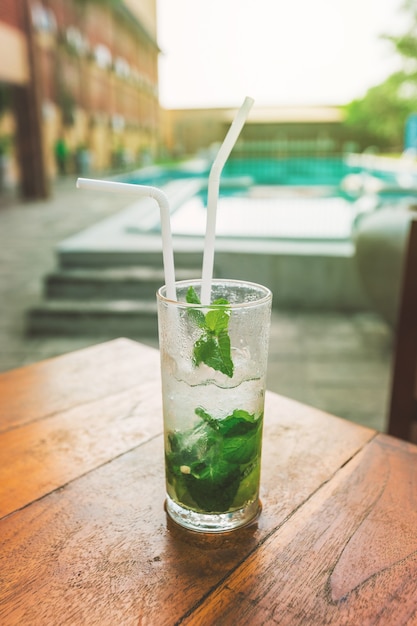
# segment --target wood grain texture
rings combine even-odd
[[[129,394],[116,394],[114,403],[104,403],[111,416],[109,424],[98,431],[89,427],[80,437],[84,443],[81,456],[97,460],[97,444],[94,440],[99,436],[105,453],[117,457],[97,467],[75,477],[71,474],[73,456],[63,452],[62,487],[0,521],[0,535],[3,543],[0,594],[0,623],[5,626],[27,623],[32,625],[79,624],[174,624],[201,602],[252,553],[298,508],[374,436],[374,432],[273,394],[267,395],[262,474],[263,513],[256,523],[247,528],[221,536],[206,536],[183,531],[167,520],[163,507],[164,494],[163,446],[162,435],[151,437],[150,420],[155,417],[145,410],[136,415],[139,431],[148,433],[133,443],[136,447],[119,455],[111,442],[124,415],[121,397],[128,404]],[[70,420],[65,412],[53,419],[62,419],[61,426],[75,434],[91,419],[97,424],[100,402],[89,404],[93,414],[92,418],[72,408]],[[55,463],[49,465],[44,477],[55,474]],[[73,478],[64,483],[65,473]],[[134,437],[129,426],[127,438]]]
[[[266,398],[261,482],[262,514],[253,525],[221,536],[186,532],[167,519],[163,506],[165,494],[159,352],[128,340],[118,340],[0,376],[0,390],[6,390],[11,380],[19,399],[10,390],[1,397],[4,430],[0,435],[0,537],[0,626],[111,625],[156,625],[253,626],[269,624],[313,626],[332,625],[417,626],[417,447],[271,393]]]
[[[152,380],[159,366],[159,352],[129,339],[122,338],[17,369],[0,374],[0,431],[31,422],[101,398],[107,395],[130,388],[140,381]]]
[[[45,495],[133,448],[156,435],[161,433],[163,428],[160,384],[159,377],[153,382],[137,382],[133,389],[112,394],[102,398],[27,424],[0,434],[0,517],[10,513]]]
[[[257,545],[252,533],[232,536],[217,550],[210,545],[199,545],[198,538],[168,528],[163,507],[164,488],[162,467],[163,461],[162,436],[118,458],[21,511],[2,520],[0,531],[6,549],[3,553],[2,584],[0,590],[0,621],[1,625],[22,624],[40,625],[77,624],[172,624],[207,591],[214,585],[246,554]]]
[[[265,423],[263,440],[261,486],[261,499],[268,502],[268,511],[261,516],[259,523],[263,530],[268,531],[279,523],[326,481],[376,435],[374,430],[329,415],[324,412],[267,391],[265,407]],[[271,479],[264,478],[271,475]]]
[[[249,626],[261,624],[304,625],[329,624],[416,625],[417,618],[417,447],[380,435],[339,471],[333,480],[327,483],[279,529],[274,533],[182,623],[207,626],[215,624]]]

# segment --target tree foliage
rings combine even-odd
[[[412,113],[417,112],[417,8],[415,0],[406,0],[403,5],[403,10],[407,12],[409,20],[409,26],[407,32],[399,36],[384,35],[383,38],[389,40],[402,59],[402,68],[390,76],[381,84],[370,88],[363,98],[354,100],[345,107],[346,118],[345,123],[351,134],[361,138],[361,143],[372,144],[380,148],[402,150],[405,124],[407,117]]]

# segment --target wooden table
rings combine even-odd
[[[114,626],[182,624],[248,626],[269,624],[312,625],[417,624],[417,447],[271,393],[267,395],[263,453],[262,490],[263,511],[257,523],[226,535],[208,536],[181,530],[166,518],[164,510],[163,444],[158,352],[130,340],[120,339],[0,375],[0,625],[110,625]]]

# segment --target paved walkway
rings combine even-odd
[[[268,387],[275,391],[348,419],[384,430],[389,385],[392,337],[386,325],[376,316],[370,313],[352,314],[293,312],[274,312],[271,336]],[[59,241],[116,212],[126,205],[126,198],[111,194],[97,193],[87,194],[76,191],[74,178],[57,182],[52,197],[46,201],[22,203],[16,200],[0,199],[0,372],[97,343],[98,338],[30,338],[25,335],[25,312],[42,297],[43,276],[56,267],[54,247]],[[149,345],[155,345],[155,340],[149,340]]]

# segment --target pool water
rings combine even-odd
[[[226,163],[222,172],[222,181],[238,177],[250,177],[255,184],[266,185],[328,185],[337,186],[346,175],[359,169],[348,165],[342,157],[313,157],[269,158],[230,158]],[[210,165],[206,162],[195,167],[186,163],[170,167],[162,167],[154,166],[118,177],[120,181],[148,185],[161,186],[174,179],[204,177],[207,181],[210,171]]]
[[[222,177],[251,176],[256,184],[287,185],[310,185],[314,186],[321,185],[337,186],[344,177],[353,170],[342,157],[318,157],[267,158],[232,158],[227,161],[223,170]]]
[[[316,157],[268,158],[229,158],[222,172],[217,211],[216,233],[218,237],[307,240],[350,240],[357,211],[353,197],[343,191],[341,184],[346,175],[361,172],[360,168],[350,165],[341,157]],[[211,166],[204,162],[203,167],[152,168],[146,172],[138,172],[124,178],[125,182],[152,185],[163,188],[169,182],[194,178],[199,181],[198,192],[184,200],[171,216],[172,234],[192,237],[204,235],[206,226],[207,184]],[[143,224],[143,232],[160,230],[159,215],[155,215],[151,226]],[[394,179],[393,175],[381,174],[381,178]]]

